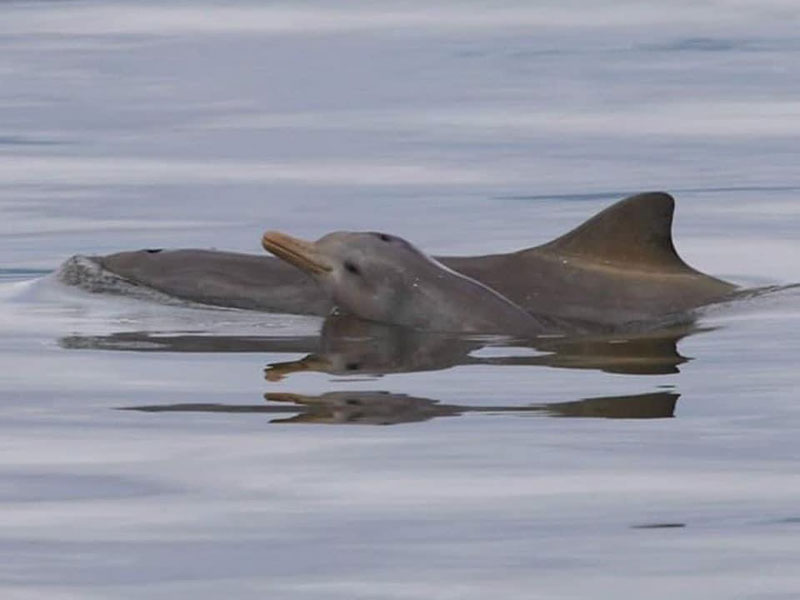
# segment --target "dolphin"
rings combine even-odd
[[[678,256],[671,237],[675,200],[664,192],[649,192],[622,199],[562,236],[541,245],[509,253],[475,256],[433,257],[443,265],[486,286],[529,313],[614,326],[627,323],[657,319],[728,299],[738,287],[693,269]],[[104,256],[75,256],[65,262],[57,273],[61,281],[92,291],[140,295],[246,309],[301,314],[326,315],[333,306],[329,298],[309,275],[282,260],[270,257],[208,250],[152,250],[122,252]]]
[[[310,274],[330,296],[338,308],[363,319],[426,331],[442,332],[514,334],[527,337],[558,331],[557,326],[526,311],[484,284],[450,269],[426,255],[405,239],[385,233],[371,232],[333,232],[312,243],[276,231],[267,231],[261,241],[265,249]]]

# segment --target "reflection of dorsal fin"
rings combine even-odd
[[[628,197],[607,208],[568,233],[538,248],[542,252],[579,258],[591,262],[629,269],[695,273],[676,253],[672,240],[671,230],[674,207],[674,199],[668,194],[661,192],[651,192]]]

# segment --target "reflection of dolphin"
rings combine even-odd
[[[660,392],[628,396],[591,398],[572,402],[515,406],[471,406],[443,404],[429,399],[385,392],[367,391],[331,392],[316,396],[286,393],[269,393],[265,395],[267,401],[275,404],[260,405],[188,404],[136,406],[123,409],[145,412],[212,412],[239,413],[297,413],[290,417],[274,419],[273,423],[305,423],[386,425],[426,421],[437,417],[458,416],[468,413],[486,413],[490,414],[509,413],[537,413],[550,416],[628,419],[665,418],[672,417],[679,394],[672,392]]]
[[[603,211],[565,235],[544,245],[512,253],[470,257],[439,257],[443,264],[492,288],[517,305],[533,313],[597,323],[614,324],[651,319],[714,302],[729,295],[736,287],[690,268],[677,255],[672,242],[671,229],[674,201],[668,194],[650,193],[626,198]],[[175,297],[203,303],[291,313],[325,314],[331,306],[311,279],[292,266],[271,257],[198,250],[152,251],[144,250],[99,257],[70,259],[60,271],[61,280],[95,291],[113,291],[125,286],[129,294],[135,288],[153,290]]]
[[[429,399],[385,392],[361,391],[352,392],[330,392],[317,396],[288,393],[267,393],[264,398],[269,402],[285,403],[301,406],[304,410],[291,417],[273,422],[295,422],[337,424],[362,424],[385,425],[426,421],[437,417],[461,415],[464,411],[462,407],[444,404]]]
[[[520,341],[506,339],[500,346],[512,346],[522,349],[516,355],[482,356],[479,350],[487,346],[487,339],[420,332],[358,319],[350,316],[329,316],[323,326],[318,350],[299,360],[268,365],[266,375],[268,380],[276,381],[294,372],[317,371],[338,375],[366,374],[371,375],[446,369],[454,366],[483,364],[496,365],[540,366],[582,369],[592,369],[625,374],[666,374],[678,372],[678,366],[688,360],[677,352],[677,341],[697,330],[688,327],[665,329],[643,335],[546,338]]]
[[[151,352],[221,352],[306,353],[306,357],[299,360],[269,364],[266,370],[267,380],[278,380],[292,373],[303,371],[315,371],[338,375],[368,374],[374,375],[447,369],[459,365],[509,365],[591,369],[630,374],[665,374],[678,372],[678,365],[688,360],[677,352],[677,341],[699,330],[689,327],[673,328],[641,334],[606,336],[550,338],[523,341],[459,336],[421,332],[363,320],[347,315],[331,315],[324,322],[320,336],[227,336],[196,334],[163,334],[156,332],[122,332],[104,336],[68,336],[60,339],[59,344],[64,348],[116,350]],[[488,345],[521,347],[522,355],[517,351],[499,356],[479,351]]]
[[[655,392],[646,394],[612,397],[597,397],[577,401],[549,404],[542,406],[551,416],[566,417],[582,417],[624,419],[659,418],[665,418],[674,416],[674,408],[680,394],[673,392]]]

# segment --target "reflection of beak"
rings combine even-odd
[[[293,393],[273,393],[272,392],[264,394],[265,400],[272,402],[302,405],[307,404],[309,397]]]
[[[266,231],[262,237],[262,245],[264,249],[304,271],[314,274],[319,274],[332,271],[333,267],[316,248],[315,244],[275,231]]]
[[[325,359],[312,354],[300,360],[287,362],[268,364],[265,370],[265,378],[269,381],[275,382],[280,381],[286,376],[296,372],[309,371],[328,372],[331,368],[331,364]]]

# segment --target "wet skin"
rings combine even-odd
[[[671,228],[675,201],[667,194],[656,192],[641,194],[621,200],[558,239],[542,245],[510,253],[468,257],[437,257],[438,262],[490,288],[532,314],[613,326],[661,318],[728,298],[737,287],[692,269],[681,260],[672,245]],[[172,297],[208,304],[278,312],[325,315],[331,308],[331,301],[308,274],[283,261],[270,257],[204,250],[142,250],[86,259],[106,273],[134,286],[157,290]],[[94,275],[84,273],[74,258],[61,267],[61,280],[95,291],[114,291],[115,282],[103,282]]]

